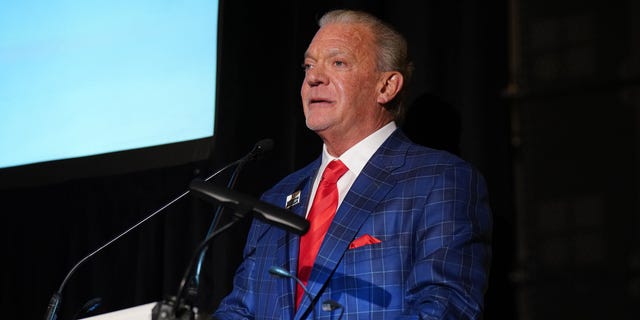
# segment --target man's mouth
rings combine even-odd
[[[333,103],[331,100],[320,98],[309,99],[309,105],[328,105]]]

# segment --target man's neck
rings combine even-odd
[[[382,122],[376,126],[362,130],[352,132],[350,135],[337,135],[327,134],[320,132],[317,133],[323,141],[327,151],[330,155],[337,158],[352,147],[372,134],[388,124],[394,120],[390,119],[388,121]]]

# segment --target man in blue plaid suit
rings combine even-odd
[[[244,252],[245,259],[235,274],[233,291],[222,301],[214,317],[220,319],[417,319],[481,319],[490,261],[491,219],[486,187],[482,177],[472,166],[451,154],[414,144],[398,129],[395,122],[402,114],[402,96],[411,72],[405,39],[394,30],[373,16],[361,12],[340,10],[327,13],[320,20],[320,28],[306,51],[304,63],[305,74],[301,94],[307,126],[318,134],[324,142],[322,156],[304,168],[286,177],[262,196],[264,201],[287,208],[299,215],[307,215],[322,173],[330,160],[340,159],[349,170],[338,181],[338,208],[317,254],[300,305],[296,307],[296,282],[300,237],[257,220],[253,221]],[[275,266],[290,272],[294,277],[274,277],[268,270]]]

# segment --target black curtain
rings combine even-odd
[[[186,190],[190,181],[213,171],[248,152],[257,140],[273,137],[277,145],[269,157],[246,167],[240,177],[237,190],[256,197],[287,174],[303,166],[320,154],[321,141],[305,128],[298,92],[303,75],[300,65],[304,51],[316,29],[316,19],[327,10],[342,7],[370,11],[392,23],[407,36],[417,69],[407,102],[428,113],[416,113],[417,125],[408,122],[405,127],[414,140],[442,148],[449,148],[478,167],[488,180],[495,219],[494,256],[490,288],[487,294],[487,318],[514,318],[512,289],[506,278],[512,263],[512,224],[511,164],[509,145],[508,109],[501,96],[507,73],[507,1],[418,1],[403,3],[395,1],[346,1],[302,2],[293,0],[276,2],[246,1],[224,1],[221,11],[219,98],[215,144],[211,157],[205,161],[124,174],[76,179],[54,184],[0,190],[0,205],[2,216],[2,250],[3,256],[0,303],[7,319],[37,319],[43,317],[49,299],[73,264],[86,254]],[[194,250],[208,229],[216,207],[191,197],[186,197],[134,232],[124,237],[86,263],[69,281],[64,291],[60,319],[68,319],[89,299],[100,296],[104,301],[98,312],[108,312],[158,300],[176,293],[179,281]],[[200,297],[203,311],[211,311],[231,288],[232,275],[240,260],[249,220],[245,220],[216,240],[207,254]],[[227,175],[216,178],[217,183],[226,184]]]

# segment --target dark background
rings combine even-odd
[[[226,0],[221,8],[220,73],[217,129],[210,158],[172,166],[77,178],[41,184],[0,189],[0,211],[2,215],[0,309],[6,319],[42,319],[49,299],[71,267],[83,256],[186,190],[190,180],[218,169],[248,152],[257,140],[273,137],[277,146],[268,158],[245,167],[236,189],[254,196],[319,155],[322,142],[305,128],[299,100],[302,55],[316,29],[315,19],[329,9],[343,7],[367,10],[387,20],[407,36],[416,69],[407,102],[414,106],[404,129],[418,142],[454,152],[478,167],[488,181],[494,218],[494,256],[486,302],[486,319],[632,319],[640,302],[640,266],[638,165],[640,106],[640,4],[635,1],[510,0],[486,1],[264,1]],[[71,278],[64,291],[60,319],[69,319],[89,298],[102,297],[101,313],[155,301],[174,293],[196,246],[203,239],[216,208],[189,196],[94,257]],[[238,264],[249,221],[245,221],[215,241],[206,258],[200,308],[211,311],[231,287],[231,277]],[[223,185],[228,177],[220,176],[215,181]]]

